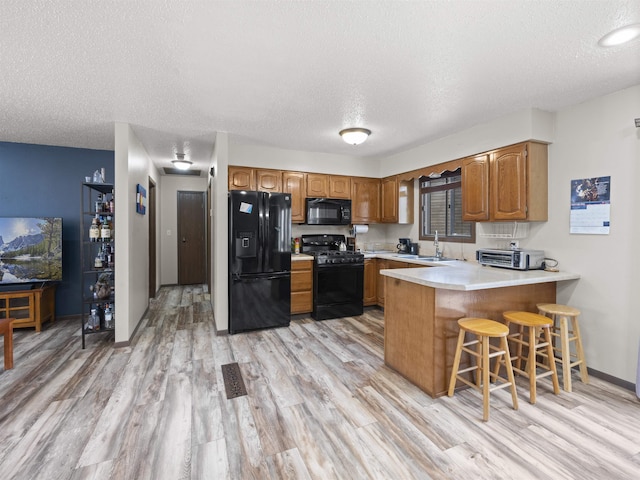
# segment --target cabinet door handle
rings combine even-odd
[[[182,239],[182,243],[186,243],[186,238],[183,237]]]

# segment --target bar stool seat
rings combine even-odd
[[[8,370],[13,368],[13,323],[14,319],[0,319],[0,333],[4,338],[4,370]]]
[[[460,330],[448,390],[448,396],[452,397],[458,380],[483,393],[483,421],[489,421],[489,397],[491,391],[502,388],[510,387],[514,411],[518,409],[517,396],[513,371],[510,362],[506,362],[507,379],[500,377],[492,371],[490,365],[491,359],[503,357],[510,358],[508,346],[506,339],[509,331],[505,325],[489,319],[479,318],[464,318],[457,320]],[[460,370],[461,355],[463,351],[476,358],[475,365]],[[476,371],[476,382],[474,383],[465,378],[462,374]],[[499,348],[490,344],[489,338],[499,338],[500,344]],[[465,343],[466,333],[473,334],[476,338]],[[492,379],[496,384],[490,387]],[[476,349],[468,348],[475,345]]]
[[[571,377],[572,367],[579,366],[580,378],[583,383],[588,384],[589,380],[588,372],[578,322],[578,317],[581,312],[576,308],[567,305],[557,304],[546,304],[542,303],[536,305],[540,314],[549,317],[553,320],[553,325],[551,330],[551,334],[557,342],[553,346],[554,352],[558,354],[555,359],[562,367],[563,387],[565,391],[572,392],[572,381]],[[571,342],[574,342],[575,350],[574,354],[571,350]],[[569,328],[569,322],[571,322],[571,328]]]
[[[548,376],[552,377],[553,390],[556,396],[559,392],[559,383],[555,363],[550,330],[553,323],[551,319],[539,314],[523,311],[507,311],[502,314],[508,329],[512,323],[518,327],[516,331],[508,335],[508,341],[517,344],[515,355],[510,358],[511,363],[515,361],[513,368],[515,372],[525,376],[529,379],[530,389],[530,404],[536,404],[537,380]],[[496,363],[495,370],[497,374],[503,361],[499,359]],[[538,362],[538,355],[546,359],[546,363]],[[526,359],[526,368],[522,368],[522,359]],[[523,347],[526,347],[526,357],[523,356]],[[546,371],[538,374],[538,367]],[[539,341],[541,332],[543,336],[543,341]]]

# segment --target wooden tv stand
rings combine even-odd
[[[0,292],[0,319],[11,318],[15,319],[13,323],[13,328],[35,327],[35,332],[41,332],[42,323],[49,320],[55,321],[55,296],[56,284],[46,284],[39,288],[34,288],[26,290],[19,290]]]

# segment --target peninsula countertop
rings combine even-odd
[[[426,268],[414,268],[384,269],[380,271],[382,275],[434,288],[469,291],[505,287],[572,280],[576,280],[580,278],[579,274],[561,271],[555,272],[540,270],[521,271],[480,265],[474,262],[456,260],[431,262],[421,262],[420,260],[395,257],[391,255],[378,255],[378,258],[384,258],[412,263],[423,263]]]

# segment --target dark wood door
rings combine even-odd
[[[178,191],[178,281],[179,285],[202,284],[206,283],[206,255],[205,246],[206,240],[205,217],[205,192],[183,191]]]

